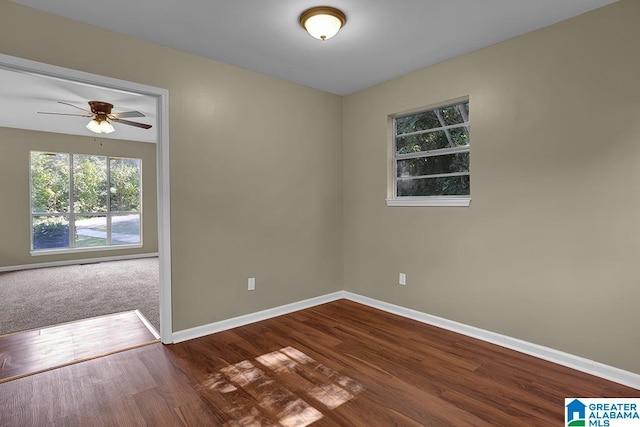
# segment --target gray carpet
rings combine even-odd
[[[24,330],[33,329],[96,316],[138,309],[159,332],[159,271],[157,258],[142,259],[56,267],[10,272],[0,272],[0,335]]]

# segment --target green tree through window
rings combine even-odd
[[[81,248],[132,244],[141,245],[141,159],[113,158],[102,156],[61,153],[47,153],[33,151],[31,155],[31,192],[32,250]]]
[[[401,116],[395,117],[393,121],[394,133],[394,163],[395,167],[394,182],[395,194],[396,198],[409,197],[470,196],[470,142],[469,101],[459,103]]]

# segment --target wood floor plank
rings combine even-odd
[[[42,425],[90,425],[225,426],[321,427],[338,426],[519,426],[561,425],[564,418],[564,397],[640,397],[640,391],[504,348],[386,313],[349,301],[342,300],[170,346],[155,344],[0,384],[0,426]]]
[[[24,376],[29,375],[106,354],[156,342],[156,337],[141,320],[136,310],[97,317],[39,329],[0,336],[0,383]]]

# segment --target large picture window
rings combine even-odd
[[[393,118],[394,174],[394,199],[411,198],[468,198],[470,194],[470,138],[469,101],[457,103],[406,115],[397,116]]]
[[[56,250],[78,250],[109,247],[138,246],[142,245],[141,224],[141,159],[62,153],[53,153],[32,151],[30,164],[31,182],[31,251]]]

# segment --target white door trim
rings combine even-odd
[[[157,98],[157,124],[158,128],[157,157],[158,229],[159,272],[160,290],[159,297],[160,303],[160,332],[162,343],[172,343],[171,282],[170,208],[169,153],[169,147],[168,90],[160,88],[79,71],[2,54],[0,54],[0,68],[12,71],[30,73],[59,78],[65,80],[136,93]]]

